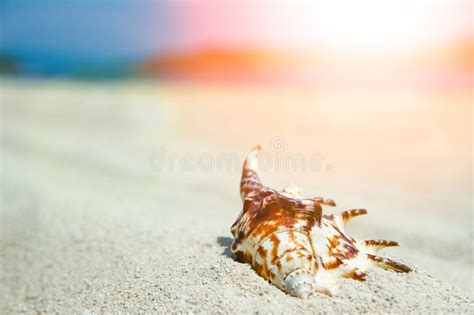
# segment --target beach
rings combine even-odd
[[[257,87],[216,87],[143,81],[98,82],[1,79],[1,130],[0,291],[0,314],[33,313],[260,313],[473,313],[472,150],[472,96],[469,91],[442,91],[438,93],[375,91],[370,95],[358,92],[314,91]],[[320,195],[337,201],[337,208],[324,207],[324,213],[335,213],[354,208],[367,208],[369,214],[353,220],[348,227],[350,235],[363,239],[376,238],[400,241],[401,247],[385,249],[383,254],[410,265],[414,271],[405,275],[374,268],[368,271],[366,281],[341,280],[339,294],[333,297],[319,295],[303,300],[289,296],[264,280],[250,266],[235,261],[230,252],[230,227],[242,208],[239,193],[240,167],[243,157],[255,144],[261,144],[270,155],[261,175],[265,185],[280,189],[291,183],[301,186],[308,196]]]

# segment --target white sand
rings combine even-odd
[[[351,223],[353,235],[399,240],[403,247],[384,251],[389,255],[412,266],[415,271],[406,275],[377,269],[370,270],[366,282],[342,280],[340,294],[335,297],[317,296],[305,301],[288,296],[259,277],[248,265],[237,263],[229,257],[230,227],[238,213],[240,205],[238,190],[239,170],[212,171],[175,169],[158,172],[149,165],[150,158],[162,144],[178,152],[237,152],[243,155],[254,139],[235,140],[249,122],[237,119],[235,131],[226,120],[209,127],[203,121],[214,122],[216,107],[209,111],[209,104],[226,96],[198,92],[184,97],[190,90],[170,87],[157,90],[148,85],[100,85],[2,81],[2,200],[0,216],[0,313],[50,313],[152,312],[259,313],[429,312],[473,313],[472,286],[472,244],[470,194],[464,190],[465,181],[465,143],[457,144],[447,153],[459,156],[456,165],[446,165],[437,173],[445,182],[410,171],[421,166],[415,161],[404,165],[399,178],[391,174],[389,160],[384,160],[388,174],[382,174],[354,157],[357,167],[350,167],[326,142],[321,145],[334,167],[333,172],[310,174],[297,173],[292,179],[295,184],[300,177],[306,190],[336,199],[341,205],[333,212],[366,205],[370,214]],[[267,172],[263,175],[267,183],[280,187],[286,179],[285,172]],[[374,152],[364,150],[356,154],[385,159]],[[434,161],[425,163],[427,168],[446,158],[433,155]],[[418,189],[407,195],[403,188],[409,184]],[[187,106],[193,105],[203,110],[200,116]],[[444,189],[455,187],[442,196],[435,189]],[[326,122],[326,128],[334,128],[339,121]],[[360,135],[362,143],[374,140],[366,135]],[[458,125],[454,127],[453,133],[465,131]],[[449,214],[442,213],[449,204]],[[459,106],[461,116],[466,107]],[[367,174],[360,183],[361,173]],[[412,184],[411,178],[421,178]]]

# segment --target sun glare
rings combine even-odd
[[[425,47],[439,44],[457,37],[468,36],[470,25],[469,4],[457,2],[448,3],[420,1],[398,2],[374,1],[337,2],[316,2],[300,8],[299,19],[295,19],[299,24],[293,32],[296,41],[311,43],[329,50],[346,51],[353,53],[396,53],[412,50],[421,46]]]

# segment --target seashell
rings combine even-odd
[[[332,295],[336,293],[338,287],[336,282],[338,278],[350,278],[365,282],[366,271],[371,265],[400,272],[412,271],[408,266],[377,255],[377,251],[385,247],[399,246],[399,242],[382,240],[357,240],[345,234],[345,226],[351,219],[368,213],[365,209],[356,209],[345,211],[339,214],[322,215],[322,206],[336,206],[334,200],[318,197],[304,198],[301,189],[295,186],[290,186],[279,192],[262,184],[257,173],[257,154],[261,147],[257,146],[249,154],[244,162],[240,190],[244,207],[230,230],[234,238],[230,248],[238,261],[251,264],[258,274],[285,292],[295,297],[306,298],[317,293]]]

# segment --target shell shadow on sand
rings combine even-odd
[[[223,250],[222,255],[224,255],[228,257],[233,259],[234,257],[230,249],[231,244],[233,240],[232,238],[223,236],[219,236],[216,240],[218,244],[222,249]]]

